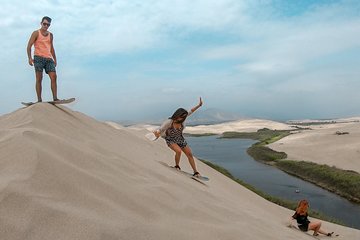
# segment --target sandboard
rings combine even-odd
[[[200,180],[203,181],[209,181],[210,179],[208,177],[204,176],[199,176],[197,177],[190,173],[185,171],[176,169],[176,168],[165,163],[161,162],[164,165],[180,173],[190,177],[191,178],[198,181]]]
[[[75,98],[68,98],[70,99],[66,99],[54,101],[48,101],[45,103],[55,104],[53,105],[60,104],[67,104],[72,102],[75,101]],[[22,102],[20,103],[26,106],[30,106],[39,102]]]
[[[158,139],[155,135],[154,133],[150,132],[151,133],[147,133],[145,136],[148,140],[153,141],[157,140]]]
[[[308,231],[309,232],[305,232],[301,230],[296,226],[292,224],[291,224],[289,225],[288,226],[288,227],[297,231],[299,231],[307,235],[319,240],[333,238],[335,238],[339,236],[339,234],[333,233],[332,236],[327,236],[320,234],[316,236],[315,236]]]

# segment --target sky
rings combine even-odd
[[[2,38],[0,42],[0,115],[12,112],[21,107],[20,101],[36,101],[34,68],[29,65],[26,52],[27,42],[32,32],[40,28],[40,21],[43,16],[50,16],[53,20],[49,29],[54,35],[54,45],[57,57],[58,93],[60,98],[76,97],[76,101],[70,107],[100,120],[123,121],[143,121],[168,117],[179,107],[189,108],[197,104],[201,95],[204,103],[202,110],[214,108],[248,117],[278,120],[301,119],[321,119],[356,116],[360,116],[360,1],[354,0],[335,1],[329,0],[122,0],[115,1],[105,0],[50,0],[29,1],[17,0],[0,0],[0,30]],[[50,81],[45,74],[43,82],[43,100],[51,100]]]

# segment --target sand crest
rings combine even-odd
[[[352,170],[360,173],[360,122],[346,122],[342,123],[329,124],[310,126],[312,130],[304,130],[292,135],[286,137],[277,142],[270,144],[269,147],[277,151],[282,151],[286,152],[290,160],[299,160],[314,162],[320,164],[325,164],[347,170]]]

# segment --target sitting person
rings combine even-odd
[[[300,230],[306,232],[310,230],[314,231],[313,235],[318,237],[319,233],[331,237],[334,232],[328,233],[320,229],[321,227],[321,222],[310,222],[308,219],[308,211],[309,205],[307,200],[301,200],[298,205],[296,209],[296,211],[292,217],[292,219],[296,219],[297,221],[298,226]]]

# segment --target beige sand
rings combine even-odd
[[[285,151],[288,155],[288,159],[309,161],[321,164],[325,164],[343,169],[356,171],[360,174],[360,122],[347,122],[343,123],[329,124],[310,126],[313,130],[300,131],[299,133],[294,134],[282,139],[279,141],[268,146],[277,151]],[[340,132],[342,133],[347,132],[350,134],[338,135],[335,132]]]
[[[239,132],[254,132],[260,129],[265,128],[281,130],[290,129],[294,129],[290,125],[283,123],[273,121],[269,120],[257,119],[249,119],[245,120],[241,120],[212,125],[201,125],[192,127],[190,126],[186,127],[185,131],[186,133],[199,134],[208,133],[221,134],[224,132],[232,131]]]
[[[150,142],[143,137],[146,130],[141,131],[122,128],[116,129],[104,123],[99,122],[81,113],[72,111],[65,107],[41,103],[14,112],[0,117],[0,240],[37,239],[117,240],[122,239],[142,240],[197,239],[250,239],[254,240],[273,239],[313,239],[312,237],[286,227],[285,223],[292,212],[267,201],[199,162],[198,166],[200,171],[211,179],[205,186],[162,165],[162,162],[172,164],[173,154],[165,145],[163,141]],[[322,226],[342,234],[338,239],[360,239],[360,231],[325,222]],[[186,160],[182,159],[181,167],[185,170],[189,170]]]
[[[210,125],[206,125],[188,126],[184,129],[185,133],[194,134],[201,134],[208,133],[217,134],[221,134],[224,132],[232,131],[239,132],[254,132],[258,130],[263,128],[276,129],[280,130],[295,129],[287,124],[273,121],[269,120],[257,119],[248,119],[244,120],[233,121],[224,123]],[[133,130],[138,130],[147,129],[148,131],[152,131],[158,128],[160,126],[152,125],[143,125],[140,124],[127,127]],[[122,126],[116,123],[110,122],[106,122],[116,128],[122,128]]]

